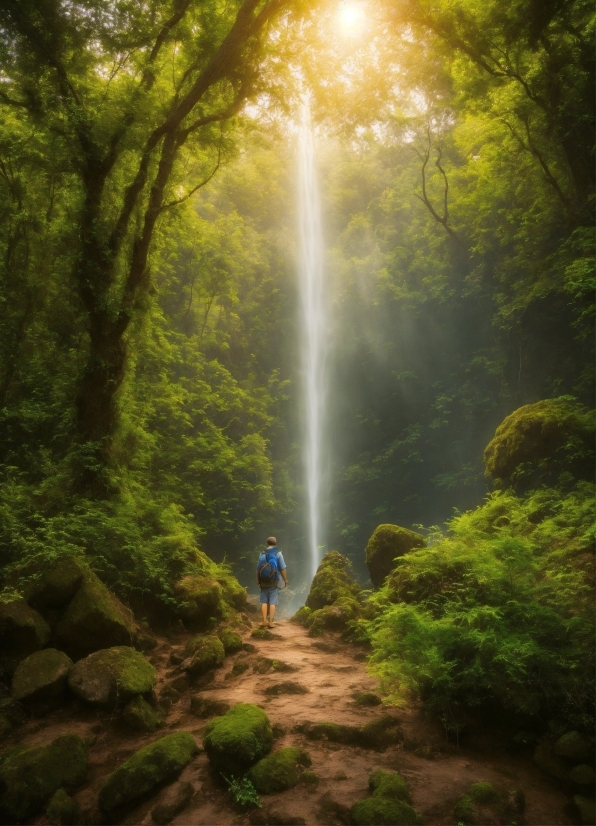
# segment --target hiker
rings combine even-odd
[[[286,572],[286,565],[281,552],[277,548],[277,541],[275,537],[268,537],[267,542],[267,548],[259,557],[256,570],[257,582],[261,590],[260,599],[262,615],[261,627],[273,627],[275,612],[278,600],[279,588],[283,580],[287,589],[289,584]]]

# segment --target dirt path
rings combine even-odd
[[[75,796],[90,823],[102,822],[96,806],[99,788],[107,775],[137,749],[161,735],[177,730],[191,731],[200,746],[206,721],[191,714],[191,697],[199,693],[202,697],[227,703],[250,702],[264,706],[277,734],[274,748],[297,744],[311,753],[313,773],[319,778],[318,785],[300,785],[283,793],[262,797],[263,808],[251,814],[234,807],[226,791],[213,782],[206,756],[202,751],[180,776],[180,782],[191,782],[195,791],[189,806],[171,822],[176,826],[221,826],[264,823],[336,824],[345,820],[345,808],[367,796],[368,774],[378,768],[400,772],[410,787],[414,806],[428,824],[454,824],[453,805],[472,783],[481,781],[522,787],[526,798],[526,824],[571,824],[564,811],[566,796],[535,768],[528,758],[511,754],[492,737],[493,747],[457,750],[447,745],[442,731],[429,724],[417,710],[364,708],[355,703],[353,694],[376,690],[376,682],[366,674],[361,652],[333,637],[313,641],[302,628],[285,621],[276,629],[273,640],[256,640],[246,631],[247,650],[228,658],[211,683],[198,691],[187,686],[170,660],[171,653],[182,646],[189,635],[184,633],[170,640],[162,639],[150,658],[159,672],[158,697],[171,703],[164,728],[155,734],[137,735],[123,729],[114,716],[76,704],[58,709],[45,719],[27,722],[19,731],[18,741],[27,745],[41,744],[69,731],[90,739],[90,781]],[[333,722],[360,726],[388,712],[399,720],[404,736],[404,742],[380,752],[321,741],[312,742],[293,729],[302,722]],[[131,824],[152,824],[151,812],[166,790],[134,810],[124,822]],[[300,684],[308,693],[269,697],[264,690],[287,680]],[[286,664],[288,671],[264,670],[272,658]]]

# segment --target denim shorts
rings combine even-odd
[[[276,586],[272,587],[261,587],[260,599],[260,603],[263,604],[273,605],[276,606],[278,602],[279,591],[279,587]]]

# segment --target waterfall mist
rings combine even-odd
[[[299,290],[301,302],[301,349],[305,419],[304,458],[308,516],[308,541],[311,578],[315,574],[320,558],[320,548],[322,544],[322,512],[321,503],[323,464],[322,453],[325,422],[326,396],[326,362],[328,338],[328,323],[326,313],[324,273],[324,252],[320,201],[316,169],[316,155],[309,107],[306,102],[303,106],[298,145],[298,208],[300,237],[299,260]]]

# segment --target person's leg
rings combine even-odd
[[[266,602],[265,602],[261,604],[261,606],[262,620],[261,625],[267,625],[267,614],[269,606]]]
[[[274,623],[274,619],[277,603],[278,601],[279,589],[276,587],[270,589],[269,596],[269,624],[271,627]]]
[[[269,624],[272,625],[274,621],[275,612],[276,610],[276,606],[274,605],[270,605],[269,608]]]

